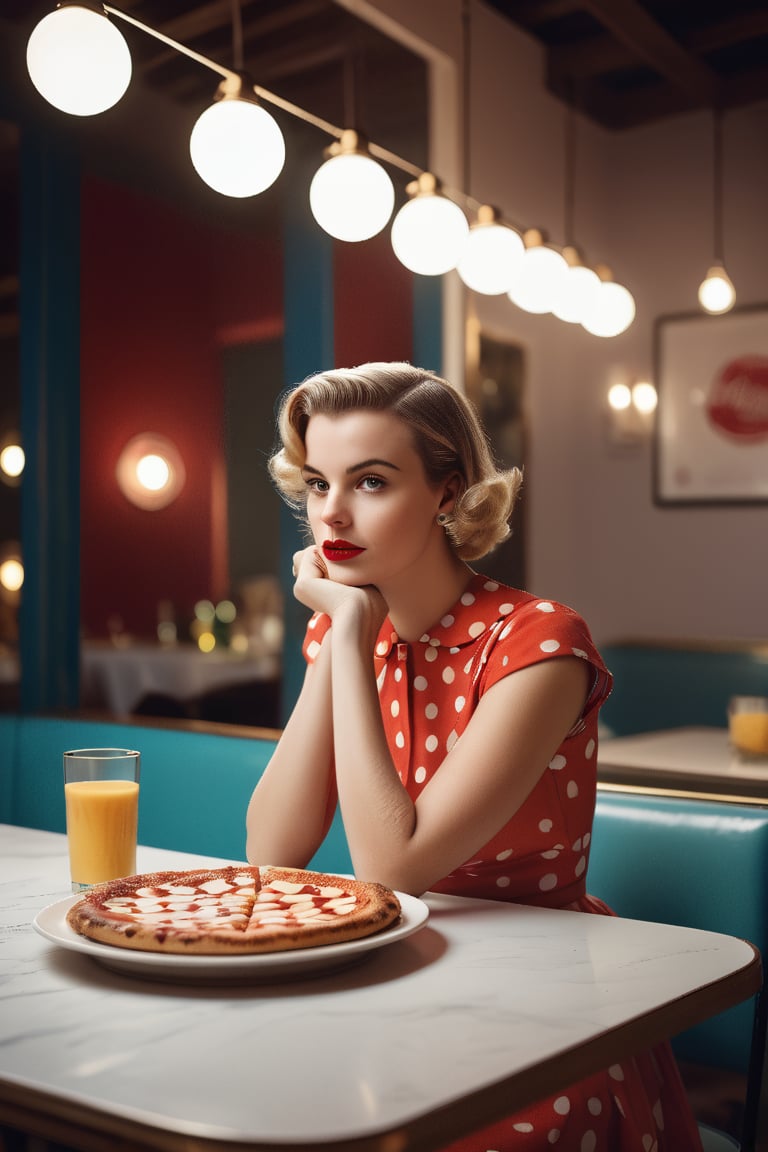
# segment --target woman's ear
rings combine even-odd
[[[451,513],[461,493],[461,479],[458,472],[450,477],[444,482],[439,510],[442,513]]]

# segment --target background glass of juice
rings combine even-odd
[[[768,697],[750,696],[734,696],[729,700],[728,711],[728,720],[730,741],[737,754],[744,759],[765,759],[768,763]]]
[[[140,752],[112,747],[66,751],[63,758],[67,832],[72,890],[77,893],[101,882],[135,874],[138,816]]]

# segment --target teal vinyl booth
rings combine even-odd
[[[619,736],[686,726],[727,727],[727,705],[731,695],[768,696],[768,642],[727,646],[689,641],[639,641],[625,640],[601,644],[601,653],[614,678],[613,692],[601,710],[601,722],[612,735]]]
[[[249,797],[274,748],[277,733],[244,734],[242,729],[199,731],[139,724],[7,715],[0,715],[0,822],[64,832],[65,826],[62,756],[64,749],[108,746],[134,748],[142,754],[139,828],[141,844],[240,861],[245,860],[245,815]],[[352,871],[342,824],[338,814],[328,836],[310,865],[320,871]]]
[[[748,940],[768,958],[768,806],[731,802],[655,790],[599,786],[587,882],[589,892],[603,899],[622,917],[669,923],[728,934]],[[672,1040],[675,1053],[681,1061],[744,1073],[746,1097],[741,1145],[742,1152],[754,1148],[766,1041],[766,1008],[764,991],[752,1002],[746,1002],[696,1026]]]

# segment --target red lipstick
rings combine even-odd
[[[363,553],[365,549],[354,545],[342,539],[335,540],[327,540],[323,542],[322,549],[323,554],[326,559],[333,562],[343,562],[351,560]]]

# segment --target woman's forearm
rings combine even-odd
[[[247,857],[250,863],[305,867],[320,845],[332,820],[336,802],[335,782],[333,772],[333,736],[330,673],[330,644],[326,644],[309,670],[300,696],[269,763],[251,798],[247,814]]]
[[[412,837],[415,826],[415,807],[399,779],[388,748],[380,712],[369,639],[353,627],[347,628],[341,620],[335,620],[333,630],[332,690],[334,725],[334,754],[339,801],[355,873],[360,878],[389,883],[400,875],[397,866],[402,863],[402,852]]]

